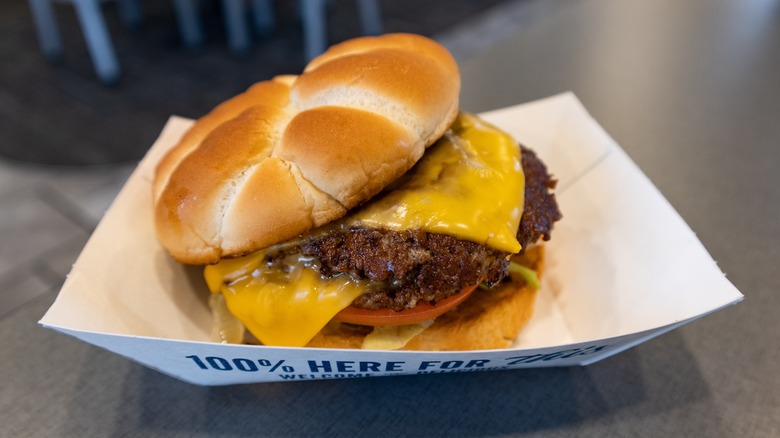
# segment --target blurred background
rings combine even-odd
[[[0,2],[0,125],[0,238],[0,318],[36,298],[55,295],[87,240],[139,159],[143,156],[172,114],[196,119],[221,102],[254,84],[278,74],[299,73],[316,49],[370,32],[414,32],[439,39],[461,60],[499,41],[548,4],[534,0],[299,0],[16,0]],[[103,68],[93,60],[88,43],[97,41],[102,51]],[[115,64],[106,68],[106,53],[114,53]],[[265,12],[259,27],[254,12]],[[104,36],[95,39],[101,28],[95,24],[104,23]],[[236,37],[236,31],[244,29],[243,39]]]
[[[7,376],[0,391],[0,436],[82,436],[309,435],[318,426],[337,437],[356,433],[391,436],[403,426],[411,436],[780,436],[780,365],[778,304],[780,241],[780,0],[14,0],[0,2],[0,375]],[[312,46],[304,36],[305,23],[320,23],[321,44],[329,45],[365,33],[361,10],[376,4],[383,32],[413,32],[431,36],[447,47],[461,63],[463,109],[481,111],[571,91],[642,170],[691,227],[721,268],[746,297],[744,302],[589,367],[555,368],[508,372],[343,380],[222,389],[191,387],[102,350],[43,329],[35,324],[51,303],[89,236],[137,163],[172,114],[194,118],[257,81],[301,70]],[[96,71],[77,11],[77,4],[94,34],[103,22],[117,60]],[[59,29],[43,50],[33,18],[35,10]],[[257,27],[253,11],[272,8]],[[243,40],[234,34],[240,28],[248,29]]]
[[[369,31],[410,32],[436,36],[504,2],[500,0],[468,1],[407,0],[363,1],[358,0],[298,1],[167,0],[163,1],[124,0],[103,1],[95,0],[56,1],[48,0],[15,1],[2,2],[0,8],[1,50],[4,65],[0,72],[0,126],[4,139],[0,144],[0,158],[26,162],[62,165],[90,165],[121,162],[140,158],[171,114],[194,118],[255,82],[280,74],[300,72],[307,58],[302,17],[306,5],[320,3],[324,5],[319,11],[325,25],[323,44],[333,44],[365,33],[360,6],[375,4],[378,10],[379,25],[368,23]],[[92,61],[77,9],[81,3],[95,3],[104,22],[120,71],[101,80]],[[61,48],[45,58],[36,29],[32,7],[53,10]],[[239,5],[240,17],[231,23],[227,5]],[[265,26],[254,26],[253,12],[265,13]],[[237,30],[231,27],[244,26],[247,34],[243,41],[232,37]],[[181,26],[187,16],[195,18],[188,23],[197,31],[185,32]],[[120,7],[127,2],[137,7],[129,13]],[[191,10],[176,9],[177,4],[189,5]],[[252,7],[263,3],[266,10],[257,10]]]

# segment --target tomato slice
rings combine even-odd
[[[434,304],[426,303],[417,304],[414,308],[397,311],[390,309],[383,309],[375,310],[361,309],[350,306],[339,312],[334,318],[339,321],[347,323],[371,326],[391,326],[413,324],[434,318],[450,310],[468,298],[478,285],[474,285],[465,287],[458,293]]]

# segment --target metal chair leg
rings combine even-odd
[[[307,62],[323,52],[327,45],[326,18],[326,0],[300,0],[301,16],[303,24],[304,46],[304,51],[305,61]]]
[[[198,4],[197,0],[174,0],[173,4],[176,11],[176,15],[182,42],[186,46],[192,48],[198,47],[202,45],[204,41],[204,33],[202,28],[198,11]]]
[[[249,50],[251,43],[251,39],[245,15],[245,9],[244,0],[222,0],[223,11],[228,35],[228,45],[233,52],[239,54],[244,54]]]
[[[120,73],[120,69],[114,51],[111,40],[101,13],[99,0],[74,0],[74,4],[96,72],[100,78],[105,83],[114,83],[119,79]]]
[[[378,35],[383,33],[383,26],[380,7],[377,0],[358,0],[358,6],[363,33],[367,35]]]
[[[275,12],[272,0],[252,0],[252,12],[253,22],[256,30],[259,35],[264,36],[270,34],[275,27]]]
[[[29,4],[35,25],[40,47],[45,57],[53,62],[62,59],[63,55],[63,47],[61,42],[59,29],[56,20],[53,5],[51,0],[29,0]]]

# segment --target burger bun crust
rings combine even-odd
[[[212,112],[198,120],[158,165],[153,186],[156,231],[160,241],[177,261],[193,264],[213,264],[221,258],[241,255],[281,242],[345,215],[349,209],[372,197],[412,167],[457,117],[460,79],[455,61],[440,44],[421,36],[394,33],[386,36],[359,38],[335,46],[311,62],[301,76],[282,76],[260,83],[215,108]]]

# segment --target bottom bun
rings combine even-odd
[[[463,350],[502,349],[511,347],[515,339],[532,315],[537,292],[519,276],[511,274],[507,279],[489,290],[477,289],[469,299],[451,311],[437,318],[432,325],[406,343],[402,350],[450,351]],[[310,341],[307,347],[320,348],[344,348],[361,349],[364,339],[371,331],[373,327],[359,326],[332,321]],[[513,256],[512,261],[533,269],[540,279],[544,264],[544,249],[541,244],[528,249],[524,255]]]

